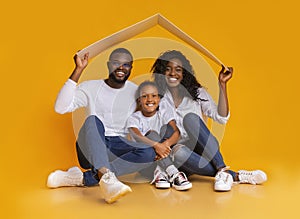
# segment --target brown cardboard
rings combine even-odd
[[[89,52],[89,57],[92,58],[96,56],[103,51],[117,44],[127,40],[157,25],[162,27],[182,40],[213,61],[219,65],[224,66],[228,69],[222,62],[207,49],[188,35],[181,30],[167,19],[158,13],[135,24],[121,30],[92,44],[78,52],[77,54],[82,57],[86,52]]]

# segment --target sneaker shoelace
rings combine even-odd
[[[108,170],[102,177],[102,180],[107,183],[110,184],[112,184],[118,181],[114,173]]]
[[[177,185],[181,185],[187,182],[188,182],[186,175],[182,172],[178,172],[175,176],[174,179],[174,183]]]
[[[255,180],[253,178],[253,171],[240,170],[239,172],[238,170],[239,176],[239,183],[247,183],[256,184]]]
[[[166,182],[168,181],[167,179],[167,175],[164,173],[160,171],[157,171],[156,169],[154,176],[154,177],[150,184],[153,184],[155,182],[160,182],[158,181],[162,182],[162,181]]]
[[[227,166],[223,168],[217,173],[217,176],[216,174],[215,178],[217,181],[221,180],[225,182],[229,181],[228,180],[229,175],[227,174],[229,173],[225,172],[227,170],[231,167]]]
[[[65,175],[64,178],[64,182],[67,182],[68,184],[75,185],[80,185],[83,184],[78,181],[82,178],[73,176]]]
[[[164,174],[160,173],[156,179],[156,181],[166,181],[167,183],[167,178]]]

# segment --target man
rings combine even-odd
[[[134,83],[127,81],[132,69],[133,57],[127,49],[119,48],[110,53],[108,64],[109,75],[107,79],[85,81],[77,86],[77,82],[88,64],[88,53],[81,58],[75,54],[74,59],[76,66],[70,77],[59,92],[55,106],[55,111],[62,114],[71,112],[81,107],[85,107],[88,116],[79,132],[76,144],[78,159],[81,167],[87,170],[83,174],[78,167],[73,167],[66,171],[57,170],[49,175],[47,185],[51,188],[55,188],[63,186],[91,186],[99,183],[106,202],[111,203],[115,201],[122,196],[131,191],[130,187],[119,181],[116,176],[132,173],[150,166],[155,158],[156,154],[153,148],[144,144],[129,141],[124,137],[126,136],[125,125],[128,116],[134,112],[136,107],[135,98],[135,94],[137,87]]]

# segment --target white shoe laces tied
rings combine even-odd
[[[114,173],[108,170],[104,175],[103,173],[102,179],[105,183],[112,184],[116,182],[117,180],[117,179]]]
[[[227,166],[223,168],[219,171],[218,172],[216,176],[215,175],[216,180],[223,180],[224,182],[228,181],[228,177],[229,177],[228,173],[227,173],[224,171],[231,169],[229,168],[231,167]]]
[[[252,171],[240,170],[239,172],[238,170],[239,176],[239,183],[247,183],[256,184],[256,182],[252,179],[253,173]]]

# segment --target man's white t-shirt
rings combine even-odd
[[[112,88],[105,83],[104,80],[96,80],[84,81],[77,86],[76,82],[70,79],[68,79],[60,91],[57,98],[55,106],[56,112],[63,114],[63,113],[72,112],[81,107],[85,107],[87,116],[94,115],[98,117],[102,122],[105,128],[105,136],[125,136],[126,134],[125,125],[128,117],[134,112],[136,108],[135,93],[137,89],[137,85],[129,81],[126,81],[123,87],[119,89]]]

